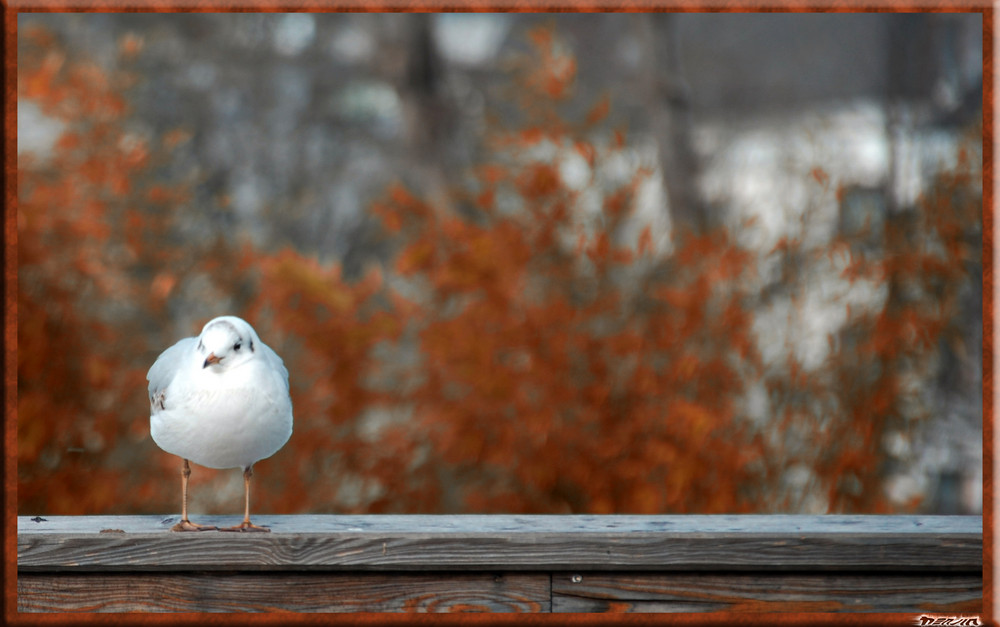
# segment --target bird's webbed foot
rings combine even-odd
[[[265,526],[259,526],[252,523],[248,520],[245,521],[239,525],[231,527],[220,528],[219,531],[236,532],[271,532],[271,529]]]
[[[172,527],[171,527],[170,531],[178,532],[183,531],[207,531],[218,530],[218,527],[209,525],[203,525],[194,523],[185,519],[179,522]]]

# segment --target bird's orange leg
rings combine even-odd
[[[249,496],[250,478],[253,476],[252,465],[246,468],[243,473],[245,488],[245,514],[243,522],[237,526],[225,528],[221,528],[220,531],[251,532],[271,532],[269,528],[252,524],[249,515]]]
[[[182,512],[181,521],[174,525],[170,531],[200,531],[215,530],[218,528],[214,526],[196,524],[189,521],[187,513],[188,487],[188,480],[191,473],[188,460],[184,459],[182,474]]]

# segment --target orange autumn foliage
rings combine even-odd
[[[741,275],[747,259],[724,241],[691,239],[680,254],[699,260],[681,266],[647,257],[642,289],[625,289],[618,278],[633,262],[636,254],[601,231],[572,246],[569,240],[571,195],[559,184],[523,185],[551,166],[530,162],[487,184],[514,191],[524,202],[524,212],[504,215],[491,204],[479,205],[475,222],[412,210],[411,203],[385,202],[374,209],[389,222],[401,222],[408,241],[395,270],[429,288],[409,322],[423,358],[420,381],[403,399],[413,407],[413,417],[402,427],[403,441],[427,447],[436,453],[414,470],[448,478],[450,506],[463,511],[570,512],[748,510],[744,497],[754,483],[746,466],[731,467],[759,456],[740,422],[736,401],[740,385],[739,358],[730,359],[730,347],[750,347],[748,316],[739,306],[740,293],[714,281]],[[606,204],[610,231],[628,215]],[[414,264],[408,252],[430,250]],[[685,297],[671,301],[668,285]]]
[[[68,125],[49,162],[26,160],[18,164],[19,511],[24,514],[162,513],[178,507],[177,463],[149,440],[144,373],[158,352],[171,343],[170,320],[180,306],[207,312],[186,333],[195,334],[221,292],[284,358],[291,375],[296,430],[285,448],[261,463],[254,509],[263,512],[526,512],[543,513],[772,512],[795,508],[782,482],[787,468],[802,463],[813,469],[831,511],[888,511],[881,482],[882,435],[896,425],[907,393],[899,383],[900,367],[928,358],[953,328],[957,284],[970,279],[965,264],[979,254],[966,235],[980,217],[967,174],[946,176],[921,208],[921,220],[909,228],[935,245],[911,246],[913,233],[887,233],[885,257],[865,257],[838,240],[821,253],[846,257],[845,275],[898,285],[918,283],[928,297],[848,316],[852,341],[840,342],[820,371],[808,371],[792,359],[779,369],[762,361],[753,329],[757,259],[723,229],[676,241],[669,252],[657,251],[649,226],[629,237],[644,171],[610,189],[594,185],[591,220],[581,219],[585,191],[566,182],[560,156],[578,154],[591,169],[628,145],[623,132],[609,129],[612,103],[605,97],[576,121],[567,115],[577,63],[549,29],[529,35],[537,57],[520,69],[524,117],[513,127],[490,129],[491,162],[473,167],[474,179],[455,192],[462,215],[435,206],[401,185],[393,186],[372,206],[394,255],[356,281],[296,250],[266,251],[236,239],[182,238],[188,206],[186,185],[164,179],[159,167],[191,132],[176,128],[159,137],[137,138],[127,132],[129,75],[107,75],[65,55],[49,34],[30,32],[19,57],[19,95]],[[774,411],[767,426],[749,420],[745,406],[749,385],[764,382]],[[142,54],[142,39],[131,36],[120,45],[123,62]],[[786,241],[772,255],[801,255],[802,242]],[[206,277],[214,287],[205,296],[187,287]],[[236,512],[235,504],[213,504],[213,511]],[[825,185],[829,176],[817,169],[812,178]]]
[[[145,301],[153,318],[161,299],[146,300],[140,268],[156,262],[140,242],[156,219],[138,220],[133,206],[146,201],[147,185],[142,176],[150,167],[150,142],[121,130],[120,121],[126,106],[123,93],[130,79],[126,73],[109,79],[97,66],[70,59],[44,30],[22,32],[24,43],[18,73],[18,97],[35,103],[42,113],[67,125],[48,160],[19,154],[17,226],[18,276],[18,453],[19,501],[56,512],[92,512],[115,508],[123,491],[136,487],[106,457],[119,443],[133,443],[148,435],[138,428],[127,408],[142,407],[143,375],[128,358],[143,349],[136,324],[122,324],[122,315]],[[151,210],[176,199],[176,193],[148,202]],[[148,497],[149,490],[138,490],[136,497]]]

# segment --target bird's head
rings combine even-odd
[[[203,329],[198,339],[197,349],[204,369],[211,367],[218,371],[225,371],[247,362],[253,359],[259,346],[259,340],[251,326],[243,320],[234,316],[222,316],[209,321]]]

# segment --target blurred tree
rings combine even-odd
[[[409,22],[410,46],[404,71],[398,81],[405,114],[409,149],[413,163],[417,164],[418,172],[434,202],[442,207],[453,209],[448,186],[449,179],[448,172],[450,164],[447,153],[449,142],[454,131],[457,108],[450,98],[446,86],[444,65],[435,47],[431,29],[432,14],[420,14]]]
[[[914,309],[926,307],[926,299],[946,299],[951,317],[932,352],[933,364],[922,365],[935,373],[923,372],[929,404],[941,413],[938,423],[950,422],[952,431],[962,431],[966,438],[982,430],[981,365],[982,325],[982,282],[971,278],[982,277],[981,242],[981,211],[982,197],[973,189],[981,168],[982,108],[982,82],[969,86],[957,60],[961,25],[955,18],[935,19],[927,14],[908,14],[886,22],[886,76],[884,101],[889,160],[878,220],[886,224],[881,249],[888,259],[910,259],[911,251],[942,239],[951,240],[948,251],[962,257],[948,256],[949,270],[936,266],[922,269],[919,279],[902,269],[887,274],[888,297],[885,309],[892,319]],[[919,196],[921,157],[911,137],[919,133],[938,132],[943,125],[959,125],[963,144],[957,165],[950,171],[935,177],[929,192]],[[930,502],[955,503],[959,497],[947,493],[966,469],[960,460],[947,459],[938,468],[927,468],[933,485]],[[914,358],[905,356],[898,369],[912,372]],[[941,212],[953,212],[952,217],[934,215]],[[941,397],[951,395],[948,403]]]
[[[65,129],[47,160],[23,153],[18,160],[18,431],[19,502],[40,511],[99,511],[115,507],[124,494],[137,487],[123,468],[140,458],[119,445],[145,437],[145,426],[135,422],[142,404],[143,372],[134,369],[135,357],[143,355],[145,335],[165,320],[165,305],[176,280],[169,272],[156,272],[169,248],[150,245],[163,231],[165,207],[183,199],[183,191],[164,186],[150,174],[155,156],[183,139],[175,133],[151,140],[120,125],[127,107],[123,93],[134,80],[127,72],[108,77],[96,64],[69,57],[48,32],[29,28],[19,36],[18,98],[37,104],[42,114],[63,123]],[[142,44],[127,37],[120,42],[121,57],[134,56]],[[134,492],[140,498],[149,497],[149,491]]]
[[[642,48],[644,83],[648,87],[647,92],[641,96],[647,105],[651,120],[652,131],[656,138],[663,185],[666,192],[672,227],[677,233],[705,234],[714,223],[698,187],[700,167],[691,137],[692,125],[690,88],[684,76],[676,14],[658,13],[635,21]]]
[[[967,157],[919,203],[906,227],[887,222],[877,254],[853,247],[850,237],[814,248],[786,239],[773,252],[785,258],[783,282],[792,295],[811,279],[815,261],[827,259],[845,278],[900,290],[885,307],[845,312],[847,330],[820,368],[808,369],[791,352],[783,363],[764,363],[753,326],[759,295],[755,260],[720,225],[686,233],[668,253],[655,251],[650,228],[634,230],[638,191],[651,172],[639,169],[611,177],[606,166],[627,151],[624,132],[609,125],[609,97],[574,115],[575,58],[552,28],[529,31],[530,50],[512,74],[521,117],[488,133],[489,159],[474,165],[472,180],[449,191],[462,214],[395,184],[373,208],[394,258],[381,269],[370,268],[356,281],[345,280],[340,267],[294,250],[264,251],[242,237],[200,237],[187,218],[202,208],[188,201],[185,183],[163,174],[164,157],[190,136],[182,128],[148,137],[130,127],[126,95],[136,79],[127,72],[106,73],[66,52],[44,31],[25,31],[19,43],[18,97],[66,125],[49,161],[24,155],[18,163],[18,416],[19,510],[25,513],[159,512],[176,505],[176,461],[149,442],[144,374],[157,352],[205,321],[185,319],[193,311],[237,311],[251,320],[290,367],[296,422],[292,440],[268,463],[268,482],[255,497],[262,512],[695,512],[802,511],[805,496],[817,494],[821,511],[890,511],[884,492],[885,436],[923,417],[911,409],[921,382],[934,375],[939,343],[963,324],[956,314],[960,287],[975,281],[981,191],[974,157]],[[746,396],[759,384],[767,390],[768,414],[760,421],[749,415]],[[119,43],[122,62],[141,53],[142,39],[127,36]],[[827,174],[815,170],[816,194],[840,194]],[[803,468],[810,481],[789,488],[789,470]]]

